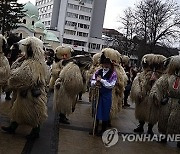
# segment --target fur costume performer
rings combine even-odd
[[[4,53],[6,49],[6,40],[3,36],[3,35],[0,34],[0,97],[1,99],[1,95],[2,87],[7,85],[7,83],[9,76],[10,70],[10,66],[8,60],[4,55]]]
[[[58,46],[55,51],[55,61],[52,65],[52,72],[50,81],[49,85],[49,89],[52,90],[54,89],[54,86],[55,82],[57,79],[59,75],[59,74],[63,67],[61,63],[63,59],[67,59],[71,57],[71,52],[73,52],[72,48],[68,47],[60,46]]]
[[[167,68],[167,73],[161,76],[155,83],[151,90],[151,94],[150,95],[153,100],[154,104],[158,106],[160,109],[159,113],[157,116],[159,117],[158,122],[158,128],[160,133],[167,134],[180,134],[180,56],[173,56],[169,58],[168,58],[165,63],[165,67]],[[177,145],[180,149],[180,142],[178,142]]]
[[[128,98],[130,93],[132,82],[131,83],[130,70],[130,65],[129,67],[130,58],[128,56],[124,55],[122,55],[122,59],[121,64],[123,67],[125,71],[128,78],[126,86],[125,85],[124,96],[123,107],[129,107],[130,106],[127,101],[128,101]]]
[[[121,62],[123,67],[125,67],[129,65],[130,58],[128,56],[124,55],[122,55],[122,61]]]
[[[124,93],[125,87],[128,79],[123,67],[120,64],[122,60],[121,54],[116,50],[110,48],[106,48],[102,50],[102,53],[104,53],[105,57],[109,58],[113,63],[114,65],[114,70],[117,74],[117,81],[115,87],[113,88],[112,95],[112,99],[111,114],[111,118],[112,118],[116,117],[119,112],[121,111],[123,103]]]
[[[132,102],[135,102],[135,116],[139,121],[139,125],[135,130],[134,128],[134,132],[138,132],[142,133],[144,130],[143,125],[144,127],[145,122],[148,122],[148,132],[149,134],[153,134],[152,127],[153,129],[153,125],[157,122],[157,119],[151,117],[157,114],[156,111],[156,107],[154,112],[153,109],[151,109],[152,103],[149,99],[149,97],[150,91],[155,81],[163,74],[165,69],[163,63],[164,62],[166,58],[164,56],[160,55],[151,54],[147,54],[143,56],[141,64],[143,69],[141,73],[137,74],[132,84],[131,91],[130,95]]]
[[[15,50],[19,50],[21,55],[25,55],[26,48],[25,44],[26,44],[27,39],[23,39],[21,40],[17,43],[16,43],[10,48],[14,48]],[[39,47],[39,48],[43,49],[41,50],[43,54],[43,56],[41,58],[42,61],[45,62],[45,53],[44,48],[43,41],[39,39],[36,37],[31,37],[36,43]],[[46,73],[45,77],[46,83],[46,87],[49,83],[50,77],[50,72],[48,71],[48,67],[49,66],[45,65],[46,69],[45,67],[46,72],[45,75]],[[17,60],[14,65],[18,64],[19,60]],[[15,66],[10,66],[13,67],[17,67]]]
[[[44,59],[44,51],[39,45],[37,41],[34,37],[29,37],[21,41],[19,48],[22,49],[21,47],[23,46],[23,51],[26,55],[22,58],[17,60],[22,61],[20,62],[14,62],[17,63],[16,67],[16,69],[14,64],[14,69],[11,70],[9,81],[9,85],[12,90],[16,93],[16,98],[15,96],[13,105],[12,109],[11,114],[12,121],[9,127],[2,127],[3,130],[9,133],[14,133],[19,123],[20,124],[27,124],[33,127],[32,131],[31,131],[30,135],[27,136],[27,138],[34,138],[32,139],[39,137],[40,126],[47,118],[47,109],[46,105],[47,101],[47,95],[45,91],[46,82],[45,75],[46,77],[47,68]],[[23,41],[24,43],[21,42]]]
[[[64,60],[61,64],[65,65],[61,71],[58,79],[56,80],[54,90],[54,110],[57,112],[61,113],[60,118],[64,118],[66,117],[61,117],[63,113],[64,116],[67,115],[71,114],[74,111],[76,103],[76,97],[82,90],[83,92],[84,85],[86,82],[86,80],[82,73],[84,69],[85,70],[89,69],[89,67],[87,67],[92,60],[91,61],[91,57],[87,56],[75,56],[77,57],[73,57],[68,60]],[[70,123],[65,123],[68,124]]]

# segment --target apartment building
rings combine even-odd
[[[51,19],[53,10],[53,0],[36,0],[36,4],[35,5],[37,6],[39,13],[39,17],[44,25],[45,25],[46,28],[50,28],[51,23]]]
[[[70,45],[75,51],[90,52],[88,53],[96,52],[100,51],[104,42],[103,43],[102,36],[103,26],[106,4],[106,0],[100,1],[102,0],[36,0],[36,6],[38,7],[41,20],[44,24],[45,24],[46,28],[50,28],[58,37],[61,43],[66,45]]]

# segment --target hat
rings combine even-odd
[[[109,59],[111,58],[106,58],[104,54],[104,52],[101,56],[100,61],[101,64],[112,64],[111,60]]]

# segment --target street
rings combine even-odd
[[[76,108],[75,112],[68,117],[70,125],[59,124],[58,118],[58,114],[54,114],[52,107],[53,95],[52,93],[48,95],[48,118],[41,128],[40,138],[34,141],[30,141],[26,140],[25,136],[30,133],[31,129],[29,126],[20,125],[17,130],[15,134],[7,134],[0,130],[0,154],[53,154],[57,153],[72,154],[77,154],[84,153],[91,154],[109,153],[114,154],[118,153],[127,154],[150,154],[154,153],[163,154],[180,154],[180,149],[176,149],[176,143],[169,143],[165,144],[154,142],[133,142],[123,141],[121,136],[119,136],[119,140],[117,144],[109,148],[105,147],[102,141],[101,137],[92,136],[88,133],[92,127],[91,109],[91,105],[88,101],[88,95],[86,92],[83,96],[83,100],[78,102]],[[119,114],[118,117],[112,120],[112,127],[117,128],[120,133],[125,134],[133,134],[133,129],[136,128],[138,123],[134,116],[134,105],[131,103],[131,107],[123,109]],[[4,102],[4,95],[2,95],[0,106],[0,125],[9,125],[9,120],[8,115],[10,112],[11,105],[10,102]],[[158,133],[156,125],[153,132]],[[147,130],[147,125],[145,125],[145,134]]]

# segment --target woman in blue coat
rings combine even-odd
[[[100,60],[101,65],[102,63],[102,68],[96,71],[92,78],[91,82],[91,86],[100,85],[99,94],[99,98],[97,110],[96,119],[96,124],[95,133],[100,136],[106,130],[108,125],[108,121],[110,120],[110,112],[112,101],[112,89],[115,85],[117,80],[117,75],[115,71],[114,70],[113,64],[110,59],[105,57],[103,53]],[[102,122],[102,128],[100,132],[98,134],[98,127],[100,119]]]

